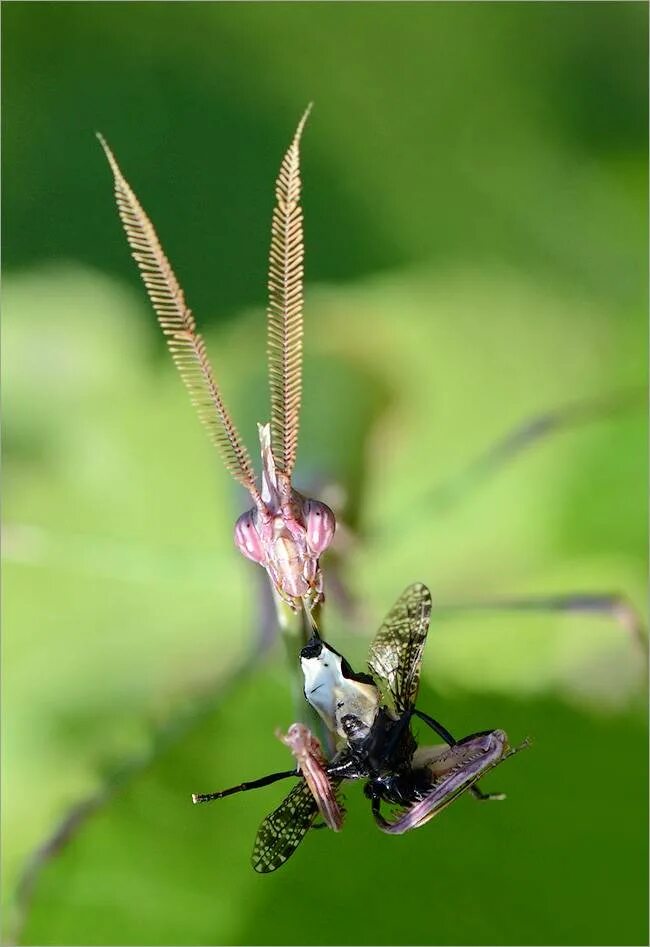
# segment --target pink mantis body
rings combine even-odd
[[[334,787],[327,774],[327,761],[318,740],[304,724],[294,723],[289,728],[286,734],[275,732],[279,739],[290,749],[296,760],[298,769],[302,774],[325,822],[334,831],[340,831],[343,825],[343,812],[337,800]]]
[[[336,524],[334,514],[324,503],[303,497],[292,486],[291,479],[296,458],[302,381],[303,294],[303,241],[299,146],[309,107],[301,120],[281,166],[276,186],[276,204],[273,214],[269,272],[268,361],[271,402],[271,423],[258,426],[262,457],[261,491],[257,486],[250,457],[229,414],[215,380],[202,337],[197,333],[194,318],[150,221],[122,173],[107,143],[98,135],[113,173],[118,210],[131,249],[175,362],[201,420],[216,445],[229,472],[249,492],[254,506],[237,520],[234,532],[235,544],[244,556],[264,567],[278,596],[296,612],[303,603],[309,612],[323,597],[323,581],[318,559],[332,541]]]
[[[331,543],[335,528],[334,514],[324,503],[304,497],[291,487],[290,479],[279,476],[276,470],[271,443],[271,429],[268,425],[258,425],[262,460],[262,490],[260,499],[253,508],[240,516],[236,522],[234,530],[235,543],[244,556],[263,565],[280,597],[295,609],[295,601],[302,599],[310,609],[323,598],[322,574],[319,565],[319,557]]]

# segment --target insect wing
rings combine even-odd
[[[418,693],[423,650],[426,641],[432,605],[430,591],[423,583],[415,583],[407,588],[397,601],[382,624],[370,648],[368,663],[373,675],[386,683],[398,712],[403,713],[414,706]]]
[[[258,830],[251,859],[253,869],[260,873],[269,873],[278,869],[294,852],[311,826],[319,810],[315,800],[306,782],[301,780],[274,811],[264,819]]]

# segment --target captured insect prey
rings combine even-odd
[[[296,769],[275,773],[220,792],[193,796],[194,803],[208,801],[291,777],[300,779],[277,809],[264,819],[258,831],[252,858],[253,869],[264,874],[276,870],[291,856],[320,813],[325,824],[336,831],[342,827],[343,815],[339,799],[341,783],[363,779],[376,825],[387,834],[402,834],[425,824],[468,789],[479,800],[506,798],[501,794],[486,794],[476,785],[479,779],[504,760],[529,744],[527,740],[512,749],[503,730],[484,730],[456,740],[445,727],[416,707],[422,658],[431,612],[431,596],[426,586],[418,583],[406,589],[385,619],[371,647],[368,661],[371,674],[355,673],[345,658],[315,634],[300,654],[306,697],[336,738],[337,752],[327,763],[319,743],[303,725],[294,724],[282,739],[292,750],[297,761]],[[443,744],[419,747],[410,727],[415,716],[429,726],[444,740]],[[381,813],[382,801],[392,809],[389,819]]]
[[[291,484],[296,459],[302,386],[303,286],[303,239],[299,143],[311,106],[303,116],[283,160],[276,184],[276,205],[273,212],[269,270],[268,339],[268,370],[271,400],[271,423],[258,426],[262,461],[261,490],[257,485],[250,457],[224,403],[209,362],[203,337],[197,333],[195,320],[150,221],[122,173],[104,137],[98,136],[113,172],[118,211],[141,276],[175,362],[202,423],[220,453],[226,469],[249,492],[254,506],[236,521],[233,539],[242,554],[263,566],[280,598],[296,612],[303,603],[309,612],[324,597],[319,558],[332,542],[336,524],[334,514],[326,504],[300,495]]]
[[[367,778],[364,793],[371,799],[373,816],[381,829],[397,834],[422,825],[467,789],[478,799],[504,799],[503,794],[485,794],[475,784],[480,776],[525,745],[511,749],[503,730],[480,731],[458,740],[440,723],[416,707],[423,652],[427,637],[432,606],[430,592],[423,583],[415,583],[407,588],[397,601],[382,624],[370,648],[368,663],[371,674],[355,673],[345,658],[315,634],[301,652],[306,697],[338,741],[339,751],[328,769],[330,775],[345,779]],[[446,745],[419,747],[411,731],[412,717],[417,717],[434,730]],[[395,822],[386,821],[379,810],[382,801],[405,811]]]

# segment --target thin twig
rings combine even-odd
[[[454,617],[473,612],[549,612],[588,613],[610,617],[628,633],[647,661],[649,650],[647,632],[639,612],[626,597],[616,593],[601,593],[577,592],[552,595],[470,601],[466,602],[442,603],[435,608],[436,614],[441,618]]]
[[[646,404],[646,393],[640,389],[631,389],[605,398],[587,399],[568,403],[533,416],[518,424],[473,459],[461,470],[436,487],[424,497],[417,508],[422,510],[422,504],[426,504],[427,511],[432,511],[437,514],[448,512],[458,505],[471,491],[479,487],[502,468],[549,435],[611,417]]]

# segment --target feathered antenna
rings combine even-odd
[[[276,184],[276,205],[273,212],[269,272],[268,345],[268,365],[271,400],[271,423],[272,447],[282,486],[288,492],[296,456],[302,383],[303,289],[303,218],[300,203],[301,183],[300,178],[299,151],[301,134],[312,107],[311,103],[301,118],[291,144],[283,160]]]
[[[191,310],[186,305],[183,292],[164,253],[152,224],[122,173],[112,152],[102,135],[97,136],[103,148],[114,176],[116,200],[121,221],[147,291],[175,363],[200,419],[218,450],[227,469],[236,480],[247,489],[258,507],[263,506],[249,455],[224,404],[209,362],[203,338],[198,334]]]

